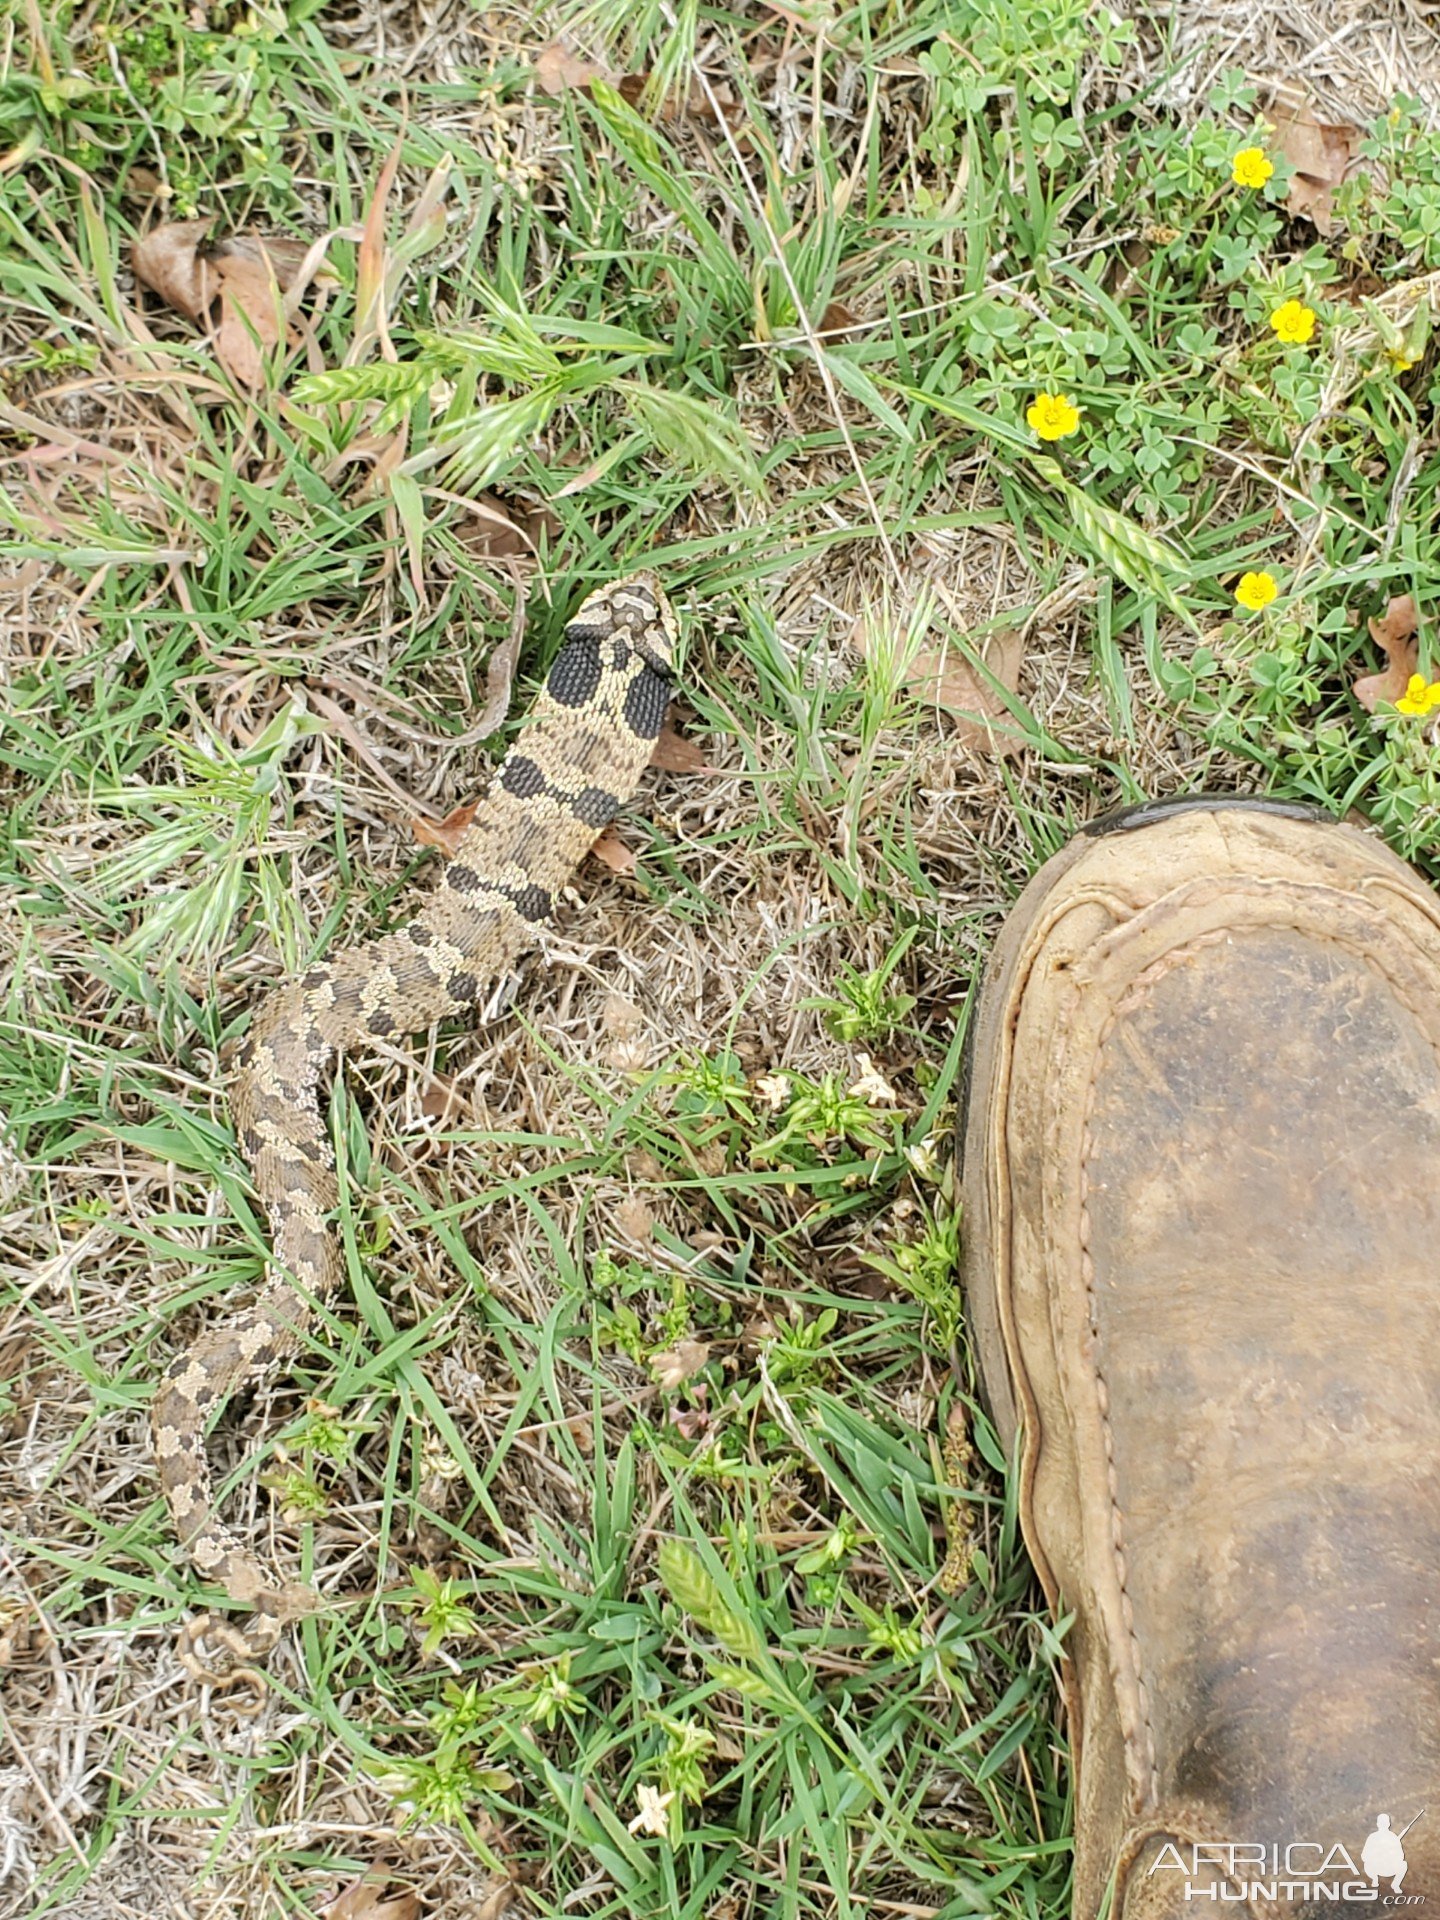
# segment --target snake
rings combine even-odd
[[[253,1303],[205,1330],[167,1366],[152,1399],[153,1456],[176,1536],[197,1572],[250,1614],[242,1627],[202,1614],[182,1634],[181,1657],[192,1675],[218,1687],[242,1681],[262,1691],[263,1667],[290,1623],[324,1605],[316,1588],[273,1577],[220,1517],[206,1450],[206,1430],[229,1398],[273,1375],[342,1282],[344,1261],[331,1217],[340,1200],[335,1155],[319,1103],[322,1090],[342,1050],[372,1040],[394,1040],[456,1015],[476,1018],[492,985],[538,941],[563,887],[595,839],[636,790],[663,726],[671,693],[679,625],[653,573],[642,571],[591,593],[574,613],[535,705],[449,854],[436,887],[397,929],[359,942],[277,984],[261,1001],[235,1058],[228,1105],[236,1136],[268,1222],[270,1251],[264,1282]]]

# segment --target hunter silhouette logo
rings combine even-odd
[[[1392,1893],[1400,1894],[1407,1869],[1407,1863],[1402,1843],[1405,1836],[1422,1815],[1417,1814],[1399,1834],[1392,1833],[1390,1815],[1383,1813],[1376,1816],[1376,1829],[1366,1838],[1361,1856],[1362,1870],[1375,1885],[1386,1878],[1390,1880]]]
[[[1346,1903],[1347,1910],[1363,1902],[1387,1908],[1421,1906],[1426,1895],[1402,1891],[1408,1869],[1403,1840],[1428,1809],[1423,1808],[1396,1833],[1389,1814],[1380,1812],[1356,1859],[1344,1844],[1313,1841],[1194,1843],[1183,1849],[1171,1841],[1162,1846],[1146,1876],[1168,1870],[1184,1874],[1184,1899],[1225,1903],[1293,1901]]]

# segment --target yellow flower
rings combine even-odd
[[[1261,611],[1277,598],[1279,589],[1275,578],[1267,571],[1244,573],[1235,591],[1235,599],[1240,606],[1252,612]]]
[[[1292,299],[1283,303],[1270,317],[1270,324],[1277,337],[1286,344],[1306,344],[1311,340],[1315,332],[1317,318],[1315,311],[1297,300]]]
[[[1425,715],[1440,708],[1440,682],[1427,684],[1423,676],[1417,673],[1410,676],[1405,694],[1396,701],[1398,711],[1410,715]]]
[[[1026,422],[1040,438],[1047,441],[1055,441],[1073,434],[1080,425],[1081,411],[1070,397],[1041,391],[1035,398],[1025,414]]]
[[[1232,159],[1232,182],[1237,185],[1257,190],[1263,188],[1273,175],[1275,167],[1261,147],[1251,146],[1240,150]]]

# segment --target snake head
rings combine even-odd
[[[613,613],[627,624],[630,643],[648,666],[668,679],[674,676],[674,654],[679,638],[679,622],[654,572],[645,570],[626,577],[605,591]]]

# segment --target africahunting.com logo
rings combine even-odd
[[[1148,1870],[1148,1875],[1172,1871],[1184,1875],[1184,1898],[1237,1904],[1245,1901],[1374,1902],[1383,1907],[1410,1907],[1425,1904],[1425,1894],[1405,1890],[1407,1864],[1403,1841],[1427,1809],[1423,1809],[1396,1833],[1389,1814],[1380,1813],[1357,1858],[1343,1845],[1304,1841],[1284,1843],[1195,1843],[1186,1848],[1167,1842]]]

